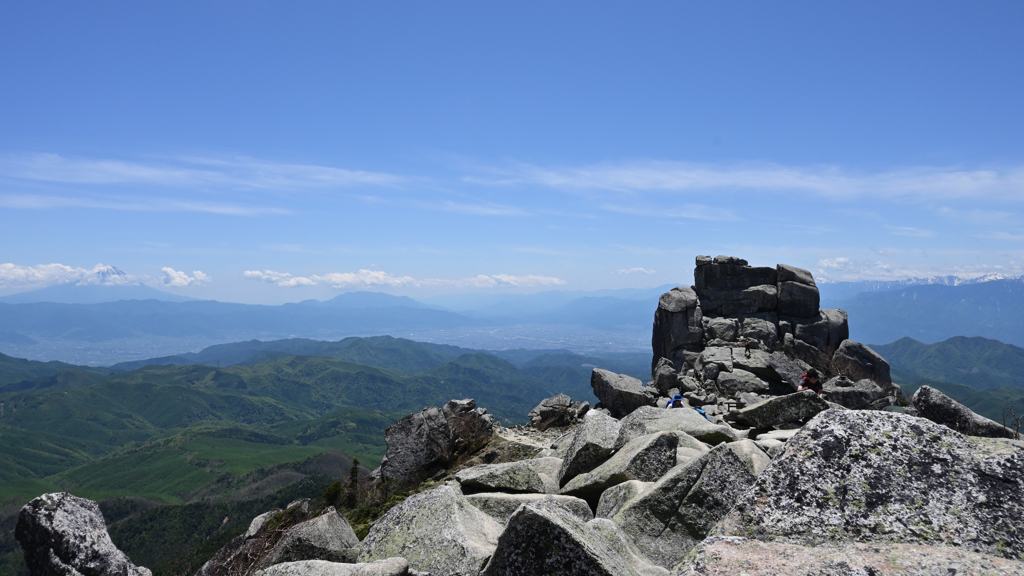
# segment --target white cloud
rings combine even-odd
[[[361,269],[355,273],[332,273],[303,277],[270,270],[260,271],[244,271],[245,277],[272,283],[284,287],[326,285],[336,288],[400,287],[411,286],[490,288],[499,286],[528,287],[566,285],[565,281],[558,278],[535,275],[516,276],[503,274],[483,275],[460,279],[424,279],[420,280],[407,276],[395,276],[383,271]]]
[[[149,162],[136,162],[112,159],[70,158],[55,154],[26,154],[0,158],[0,175],[25,180],[79,184],[96,184],[113,185],[122,184],[147,185],[197,189],[257,189],[284,190],[362,186],[392,186],[404,181],[401,177],[383,173],[350,170],[325,166],[269,162],[248,158],[216,158],[188,157]]]
[[[624,275],[635,274],[639,274],[652,275],[656,274],[656,271],[652,269],[647,269],[640,267],[633,267],[635,268],[621,269],[614,272],[617,274]]]
[[[164,275],[162,282],[163,285],[173,287],[184,287],[194,285],[201,285],[212,280],[209,276],[200,271],[194,271],[191,277],[185,272],[181,271],[177,271],[170,267],[164,267],[160,269]]]
[[[0,206],[11,208],[25,209],[88,208],[140,212],[197,212],[236,216],[254,216],[266,214],[288,214],[289,210],[273,207],[250,206],[235,203],[192,201],[182,201],[173,199],[149,197],[142,199],[118,197],[107,197],[99,198],[38,195],[0,194]]]
[[[1024,167],[970,170],[953,167],[917,167],[874,173],[860,173],[843,169],[837,166],[787,166],[770,163],[717,165],[667,161],[637,161],[570,167],[544,167],[522,164],[509,169],[488,169],[495,177],[464,177],[466,181],[496,185],[530,184],[566,190],[656,191],[677,192],[719,190],[753,190],[769,192],[802,192],[841,198],[854,197],[901,197],[933,200],[939,198],[978,198],[1024,201]]]
[[[73,267],[57,263],[32,266],[26,266],[3,262],[0,266],[0,288],[35,288],[61,284],[74,283],[78,285],[137,285],[145,282],[149,277],[127,274],[113,266],[98,264],[92,269]]]
[[[304,285],[303,286],[315,285],[318,283],[310,278],[300,277],[294,277],[288,273],[282,273],[270,270],[263,271],[245,271],[243,275],[247,278],[251,278],[287,287]]]
[[[901,236],[926,238],[934,236],[934,231],[916,228],[914,227],[908,227],[888,226],[888,228],[892,234]]]
[[[678,218],[713,221],[736,221],[741,219],[733,211],[723,208],[699,204],[685,204],[677,207],[651,208],[641,208],[634,206],[623,206],[606,204],[601,206],[603,210],[632,215],[648,217]]]

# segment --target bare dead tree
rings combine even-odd
[[[1014,436],[1014,440],[1020,440],[1020,430],[1022,426],[1022,421],[1024,421],[1024,415],[1018,416],[1015,411],[1014,408],[1008,400],[1003,411],[1003,425],[1013,431]],[[1007,426],[1007,416],[1010,415],[1011,426]]]

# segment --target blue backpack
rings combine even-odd
[[[710,422],[710,419],[706,416],[706,412],[699,406],[698,406],[694,408],[696,412],[703,416],[704,418]]]

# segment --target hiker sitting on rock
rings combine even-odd
[[[822,385],[820,381],[818,373],[816,369],[810,368],[803,376],[799,384],[797,391],[811,390],[823,398],[824,394]]]
[[[671,399],[670,399],[666,405],[666,408],[680,408],[684,407],[683,398],[681,394],[677,394]]]

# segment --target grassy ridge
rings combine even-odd
[[[924,379],[958,384],[976,389],[999,388],[1024,388],[1024,348],[981,337],[956,337],[932,344],[924,344],[911,338],[904,338],[885,345],[872,345],[873,349],[883,356],[893,367],[903,371],[903,378]]]

